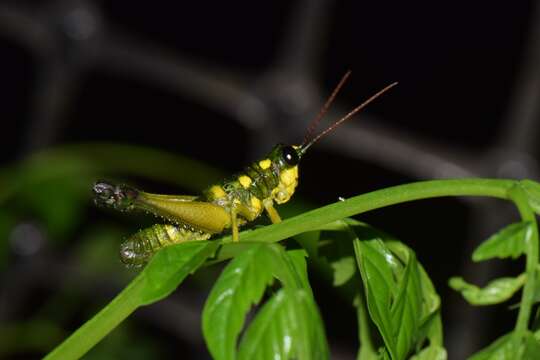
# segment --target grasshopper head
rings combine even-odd
[[[298,183],[298,165],[303,154],[300,146],[277,144],[272,150],[267,159],[258,164],[262,165],[264,161],[270,160],[273,169],[279,177],[279,184],[276,188],[272,190],[272,198],[279,204],[287,202],[293,194]]]
[[[124,211],[132,210],[134,207],[133,201],[137,198],[139,192],[135,189],[123,184],[117,185],[104,181],[98,181],[93,185],[94,201],[96,205],[101,206],[111,207],[117,210]]]

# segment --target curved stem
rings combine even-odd
[[[245,231],[240,234],[240,245],[244,241],[254,241],[275,242],[304,232],[316,230],[331,222],[358,214],[396,204],[430,198],[454,196],[482,196],[508,199],[508,190],[518,182],[514,180],[488,179],[454,179],[450,180],[440,180],[424,181],[391,187],[356,196],[349,199],[328,205],[285,220],[281,223],[264,227],[251,231]],[[214,262],[225,260],[234,256],[242,250],[242,246],[235,246],[235,244],[225,244]],[[224,242],[230,241],[226,236]]]
[[[518,331],[527,331],[530,320],[530,317],[534,300],[534,295],[536,283],[536,268],[538,264],[539,252],[539,238],[535,215],[528,203],[526,195],[519,185],[516,185],[508,191],[509,198],[515,202],[523,221],[531,222],[533,226],[530,227],[525,236],[526,266],[526,272],[527,280],[524,286],[521,303],[515,330]]]

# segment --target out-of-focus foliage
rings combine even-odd
[[[457,277],[450,282],[473,304],[500,303],[524,287],[516,329],[475,355],[475,359],[508,358],[512,355],[522,359],[535,358],[539,350],[537,328],[528,326],[532,305],[538,301],[538,230],[531,208],[535,209],[537,183],[472,179],[425,182],[385,189],[353,198],[293,217],[280,224],[243,231],[241,243],[232,243],[229,236],[211,240],[169,246],[160,251],[117,297],[50,354],[49,358],[72,358],[80,356],[90,349],[89,358],[122,357],[140,358],[160,356],[163,350],[155,341],[140,334],[125,319],[136,309],[169,296],[188,275],[206,266],[231,259],[215,283],[204,309],[202,327],[209,351],[215,359],[252,358],[274,358],[277,353],[284,358],[323,359],[330,357],[323,323],[309,281],[306,258],[329,278],[339,294],[357,309],[361,345],[359,359],[445,359],[440,312],[441,302],[427,274],[412,250],[400,242],[366,225],[346,218],[357,213],[406,201],[446,195],[486,195],[514,200],[522,215],[522,222],[511,225],[491,237],[475,251],[473,258],[478,261],[494,258],[515,258],[523,254],[527,256],[526,271],[518,277],[498,279],[481,289]],[[5,270],[12,261],[18,261],[33,274],[42,277],[53,294],[38,300],[24,322],[3,322],[0,326],[1,356],[46,353],[74,328],[70,322],[82,308],[93,309],[102,305],[102,300],[92,300],[92,285],[119,285],[130,277],[115,258],[119,239],[133,231],[137,223],[120,225],[104,220],[88,223],[91,183],[102,177],[125,177],[164,182],[192,191],[221,178],[219,173],[191,160],[143,148],[105,144],[95,144],[45,151],[0,172],[0,235],[6,237],[0,248],[1,265]],[[6,302],[15,297],[18,279],[6,272]],[[56,272],[63,283],[53,287],[46,283],[48,272]],[[301,206],[285,208],[285,212],[298,213]],[[120,327],[98,345],[99,341],[121,323]],[[90,317],[94,311],[86,310],[82,317]],[[296,239],[273,245],[292,236]]]

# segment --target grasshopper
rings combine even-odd
[[[165,246],[186,241],[204,240],[231,228],[233,241],[239,241],[239,227],[256,219],[265,211],[272,223],[279,223],[281,219],[273,204],[282,204],[290,200],[298,184],[299,171],[298,165],[308,149],[320,139],[360,111],[371,102],[397,84],[392,83],[373,95],[318,135],[309,140],[315,127],[322,118],[351,73],[349,70],[342,78],[310,126],[302,144],[298,145],[276,145],[266,157],[249,165],[240,173],[218,184],[211,185],[198,196],[166,195],[147,193],[123,184],[114,184],[103,181],[96,182],[93,187],[95,203],[122,211],[128,211],[136,209],[144,210],[165,219],[168,224],[157,224],[142,230],[130,237],[121,245],[120,256],[123,263],[129,266],[141,266],[147,262],[156,251]]]

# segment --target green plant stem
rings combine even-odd
[[[44,358],[48,360],[73,359],[77,359],[81,357],[124,320],[140,305],[140,292],[144,286],[144,281],[139,275],[105,307],[77,330],[61,344]]]
[[[458,180],[442,180],[426,181],[396,186],[364,194],[310,211],[290,219],[285,220],[280,224],[255,230],[249,235],[259,241],[275,241],[274,238],[284,239],[343,218],[392,205],[423,199],[439,197],[456,196],[485,196],[508,199],[507,190],[514,185],[515,181],[510,180],[472,179],[460,179]]]
[[[482,196],[508,199],[508,190],[518,182],[514,180],[488,179],[453,179],[449,180],[440,180],[424,181],[391,187],[356,196],[349,199],[328,205],[285,220],[281,223],[241,233],[240,238],[240,244],[244,241],[253,241],[276,242],[303,232],[316,230],[331,222],[358,214],[396,204],[430,198],[454,196]],[[225,244],[214,263],[233,257],[242,250],[242,246],[237,244]],[[230,242],[230,237],[224,237],[223,242]]]
[[[520,309],[515,329],[518,332],[523,332],[527,330],[530,321],[530,317],[534,300],[534,295],[536,283],[536,268],[538,264],[539,252],[539,238],[537,225],[535,215],[528,203],[526,195],[519,185],[516,185],[507,191],[511,200],[512,199],[516,205],[523,220],[531,222],[532,225],[526,235],[526,273],[527,279],[522,294],[522,299],[520,305]]]

